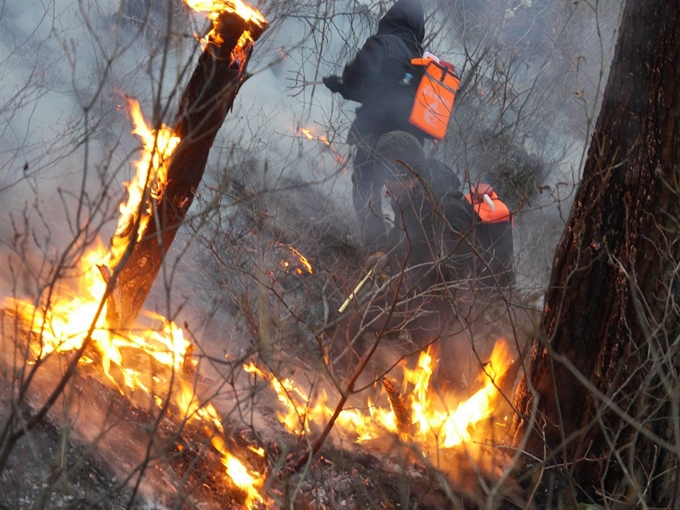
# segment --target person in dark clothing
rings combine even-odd
[[[446,164],[441,161],[434,158],[429,158],[425,161],[432,180],[431,187],[439,192],[440,194],[445,195],[451,191],[456,190],[460,190],[461,186],[461,182],[458,176],[454,170]]]
[[[446,337],[445,341],[459,342],[451,336],[452,331],[459,331],[469,308],[469,295],[473,272],[472,267],[475,211],[456,185],[460,181],[448,167],[436,165],[426,159],[420,142],[410,133],[394,131],[382,136],[375,145],[375,170],[385,182],[386,191],[395,212],[393,226],[389,232],[384,254],[380,253],[369,258],[374,261],[384,259],[385,273],[393,277],[383,295],[375,296],[365,309],[348,317],[349,323],[341,329],[343,334],[335,345],[336,352],[344,354],[336,357],[349,366],[355,365],[376,338],[369,335],[360,338],[359,331],[380,332],[393,352],[401,346],[403,354],[412,353]],[[404,347],[399,338],[402,331],[409,331],[410,342]],[[350,341],[354,341],[351,349],[346,348]]]
[[[324,78],[324,84],[333,92],[338,92],[346,99],[361,103],[348,136],[349,143],[356,145],[356,152],[353,162],[353,200],[365,243],[378,248],[386,233],[382,209],[382,194],[383,182],[373,168],[373,151],[378,138],[389,131],[403,131],[413,134],[422,144],[425,134],[407,121],[414,101],[415,88],[409,81],[412,71],[411,60],[423,56],[422,44],[425,33],[423,5],[420,0],[398,0],[378,23],[378,32],[367,40],[352,62],[346,65],[341,76],[331,76]]]
[[[472,270],[473,242],[473,228],[478,219],[473,208],[460,191],[460,182],[455,173],[445,164],[433,159],[426,159],[419,141],[411,134],[397,131],[384,134],[376,145],[376,172],[383,176],[386,187],[386,194],[390,198],[395,215],[393,228],[389,232],[387,246],[401,268],[406,267],[417,274],[418,286],[422,291],[441,283],[470,281],[474,275]]]

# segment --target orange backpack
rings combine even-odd
[[[435,139],[442,140],[446,134],[460,80],[456,74],[454,66],[447,62],[437,60],[430,57],[412,59],[411,64],[415,66],[423,66],[424,70],[417,89],[413,106],[409,119],[410,123]]]

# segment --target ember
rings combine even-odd
[[[308,128],[300,128],[295,131],[295,135],[298,137],[303,137],[309,140],[317,140],[321,142],[332,154],[336,162],[336,164],[340,165],[344,163],[344,157],[334,148],[329,140],[326,136],[313,134],[312,130]]]

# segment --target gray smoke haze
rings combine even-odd
[[[49,224],[78,223],[74,216],[81,189],[88,194],[88,214],[111,230],[116,203],[125,195],[121,184],[130,178],[130,160],[139,144],[131,134],[122,96],[138,98],[148,120],[172,123],[177,97],[170,94],[187,79],[199,50],[190,35],[205,26],[204,18],[191,13],[176,2],[151,1],[107,2],[56,0],[47,3],[32,1],[3,3],[1,17],[0,76],[3,85],[0,112],[0,183],[4,211],[16,214],[37,199],[48,220],[39,230],[45,238]],[[505,4],[480,0],[427,3],[429,49],[455,64],[463,79],[453,125],[436,154],[473,181],[500,158],[499,153],[509,144],[553,165],[545,183],[568,182],[571,186],[580,169],[590,121],[594,120],[618,17],[618,6],[596,9],[581,1],[569,6],[549,0],[519,0]],[[257,46],[249,67],[253,75],[244,85],[215,145],[210,168],[217,177],[244,158],[262,167],[267,162],[270,180],[293,175],[322,184],[340,204],[347,204],[350,172],[339,172],[335,154],[318,141],[300,138],[299,128],[309,128],[315,136],[328,136],[335,151],[347,159],[350,149],[343,140],[356,105],[333,96],[322,86],[302,86],[327,74],[338,73],[375,27],[380,16],[390,5],[341,1],[317,6],[315,2],[269,2],[260,6],[272,25]],[[48,244],[55,248],[70,238],[56,227]]]
[[[78,225],[88,224],[88,239],[109,239],[140,142],[132,135],[123,97],[138,98],[148,122],[172,124],[182,85],[187,81],[200,50],[192,34],[206,29],[205,19],[175,1],[147,0],[114,1],[29,0],[2,4],[0,15],[0,192],[4,214],[0,223],[3,257],[12,261],[2,269],[2,293],[36,294],[45,275],[42,260],[56,261],[61,249],[72,241]],[[501,194],[517,211],[518,270],[526,285],[544,285],[588,141],[606,78],[621,5],[617,0],[605,6],[547,0],[521,0],[500,4],[491,0],[427,2],[427,48],[456,65],[462,79],[453,120],[446,139],[435,152],[430,142],[425,149],[454,168],[464,181],[488,180],[498,187]],[[257,45],[248,69],[253,75],[246,81],[214,145],[205,179],[206,190],[217,189],[226,181],[234,179],[247,188],[268,190],[267,211],[274,213],[291,197],[274,191],[294,183],[319,187],[344,218],[351,218],[351,149],[344,140],[356,105],[329,93],[323,86],[304,85],[331,73],[339,74],[391,3],[344,2],[265,2],[259,6],[272,25]],[[179,294],[180,303],[188,301],[195,276],[183,273],[180,265],[164,283],[179,281],[187,291]],[[165,313],[175,310],[167,301],[168,292],[156,292],[153,306]],[[314,137],[327,136],[332,146],[302,137],[301,128],[309,129]],[[188,236],[179,238],[172,254],[183,254]],[[193,210],[198,212],[208,202],[199,197]],[[210,296],[204,296],[197,308],[209,306]]]

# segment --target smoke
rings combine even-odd
[[[77,225],[83,218],[73,218],[74,203],[81,200],[81,191],[108,202],[87,212],[101,220],[110,220],[130,173],[129,162],[138,143],[131,135],[121,96],[137,97],[151,121],[171,122],[177,97],[171,93],[186,79],[197,50],[191,35],[203,26],[202,18],[187,12],[178,2],[145,1],[73,3],[67,0],[44,3],[29,1],[3,6],[0,65],[3,86],[0,113],[0,188],[7,211],[18,211],[37,193],[54,225],[68,219]],[[591,7],[580,1],[569,7],[549,0],[517,1],[501,6],[486,0],[427,3],[429,48],[456,65],[463,79],[450,134],[435,154],[469,179],[494,178],[524,164],[537,172],[527,180],[533,193],[538,184],[571,183],[578,172],[608,66],[619,5]],[[339,203],[347,204],[350,172],[322,142],[300,138],[299,129],[304,126],[329,139],[335,151],[349,161],[350,149],[344,138],[356,104],[343,101],[321,86],[304,84],[338,72],[372,31],[386,6],[344,1],[322,4],[310,2],[267,2],[261,6],[272,26],[257,45],[250,66],[251,76],[241,89],[233,112],[229,115],[211,157],[212,183],[217,182],[246,159],[261,169],[267,164],[269,180],[292,175],[322,186]],[[4,218],[3,235],[11,231]],[[66,236],[51,243],[57,245],[68,240]],[[70,192],[65,200],[59,192],[66,189]]]

